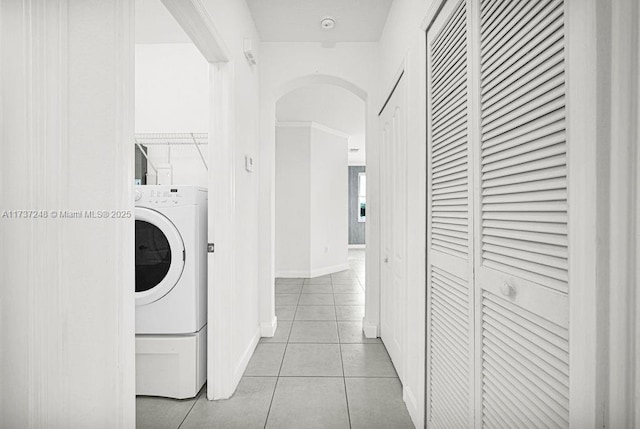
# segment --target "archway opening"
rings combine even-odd
[[[365,291],[366,160],[366,93],[348,82],[331,76],[309,76],[300,78],[284,86],[276,102],[275,199],[275,304],[279,325],[288,318],[302,320],[308,317],[324,319],[327,330],[352,329],[354,335],[362,335],[362,319],[364,315]],[[336,320],[336,325],[326,324],[326,320]]]

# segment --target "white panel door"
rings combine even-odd
[[[401,380],[403,376],[404,364],[404,343],[406,336],[406,231],[406,156],[405,79],[401,77],[381,113],[379,119],[381,134],[380,138],[381,146],[382,193],[381,206],[382,249],[381,280],[381,336]]]
[[[471,149],[469,123],[470,99],[469,47],[468,38],[469,7],[465,0],[447,1],[427,33],[428,121],[428,164],[427,297],[427,393],[426,416],[429,427],[442,428],[466,428],[473,425],[473,306],[472,196]]]
[[[488,427],[569,427],[568,250],[567,219],[567,181],[565,115],[564,10],[563,0],[529,1],[483,0],[480,6],[479,63],[480,147],[476,168],[478,181],[476,279],[480,309],[478,332],[481,350],[479,372],[482,399],[476,418]]]

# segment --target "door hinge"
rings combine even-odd
[[[215,249],[215,244],[213,243],[208,243],[207,246],[207,252],[210,253],[214,253]]]

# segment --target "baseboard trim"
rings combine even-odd
[[[270,323],[269,322],[265,322],[261,323],[260,327],[260,331],[261,337],[273,337],[275,334],[277,327],[277,317],[274,316],[274,317]]]
[[[366,249],[366,244],[349,244],[348,247],[348,249]]]
[[[424,417],[420,411],[416,400],[415,396],[409,387],[403,386],[403,400],[407,407],[407,409],[415,427],[420,428],[424,427]]]
[[[363,332],[365,337],[368,338],[377,338],[378,336],[378,327],[376,324],[372,324],[363,319]]]
[[[325,267],[317,268],[309,270],[285,271],[278,271],[275,273],[275,277],[282,278],[311,278],[334,273],[345,270],[348,270],[350,267],[348,263],[344,263],[336,265]]]
[[[350,268],[349,264],[345,262],[345,263],[327,267],[318,268],[311,270],[310,275],[311,278],[334,273],[341,271],[347,270]]]
[[[278,278],[307,278],[310,276],[310,272],[307,270],[302,270],[300,271],[276,271],[275,273],[275,277]]]

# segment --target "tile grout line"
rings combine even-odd
[[[282,358],[278,373],[276,377],[276,381],[274,387],[271,400],[270,402],[268,411],[265,419],[264,428],[265,429],[267,425],[276,391],[280,377],[280,373],[281,373],[286,353],[289,343],[289,341],[293,328],[295,317],[297,313],[299,300],[302,293],[302,285],[296,306],[296,310],[294,312],[293,319],[291,322],[291,327],[287,336],[287,340],[285,344],[285,347]]]
[[[349,424],[349,428],[351,429],[352,425],[351,421],[349,405],[348,395],[346,383],[346,378],[344,368],[344,363],[342,349],[342,345],[341,341],[340,332],[337,323],[336,319],[336,327],[338,331],[338,343],[340,355],[341,364],[343,376],[343,383],[345,394],[345,399]],[[335,296],[334,301],[335,303]],[[337,313],[336,318],[337,320]],[[332,286],[333,289],[333,283]]]
[[[337,345],[339,350],[342,373],[343,385],[345,393],[345,399],[349,424],[349,428],[351,429],[352,425],[351,421],[348,397],[346,382],[346,378],[344,370],[344,365],[341,339],[338,324],[339,321],[337,316],[335,296],[335,292],[333,282],[333,278],[330,278],[331,294],[333,303],[335,328],[336,326],[338,341]],[[291,321],[291,328],[288,335],[278,374],[276,378],[276,382],[265,421],[264,428],[266,429],[276,391],[280,377],[286,377],[281,375],[285,357],[296,320],[297,312],[299,308],[303,289],[306,283],[306,278],[300,290],[293,317]],[[302,343],[305,344],[325,344],[323,343]],[[335,343],[326,343],[330,345]],[[298,343],[290,343],[294,345]]]
[[[195,406],[195,405],[200,399],[203,394],[206,396],[206,384],[204,388],[204,389],[200,391],[198,395],[196,397],[192,405],[176,429],[180,429],[192,411]]]

